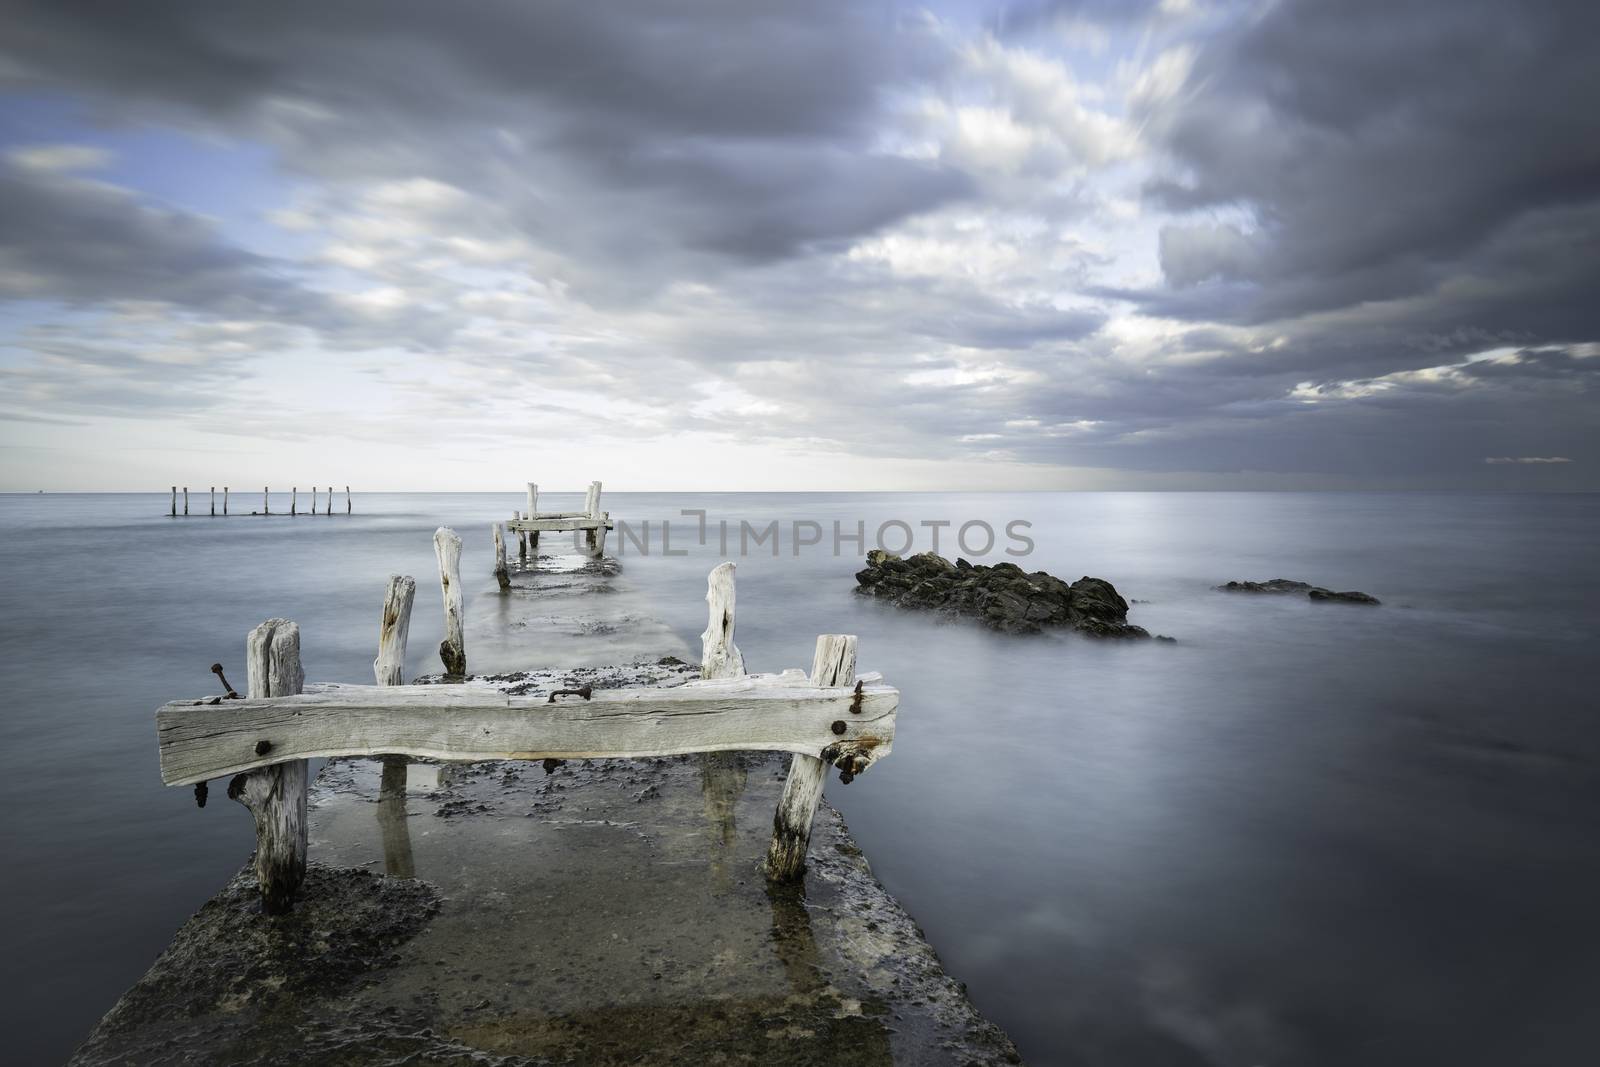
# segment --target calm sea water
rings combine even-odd
[[[765,546],[740,562],[738,641],[752,670],[808,665],[817,632],[859,633],[862,663],[904,692],[894,755],[847,788],[828,784],[879,875],[918,919],[950,969],[1035,1064],[1569,1064],[1592,1061],[1600,1041],[1600,727],[1594,693],[1600,677],[1600,495],[1090,494],[606,496],[613,515],[653,519],[654,552],[622,556],[636,597],[694,649],[704,623],[704,572],[718,561],[715,521],[905,522],[1028,519],[1036,548],[1024,566],[1107,578],[1136,603],[1132,618],[1178,645],[1006,638],[893,611],[851,595],[856,559],[833,557],[830,543],[773,558]],[[308,678],[369,683],[384,579],[397,570],[420,578],[409,674],[436,670],[441,627],[430,533],[446,523],[465,534],[469,617],[484,626],[493,603],[488,526],[522,503],[513,495],[357,495],[355,515],[169,520],[165,495],[0,496],[0,734],[5,741],[3,923],[6,1063],[58,1063],[250,851],[248,815],[225,802],[196,811],[189,791],[159,784],[152,710],[164,700],[213,691],[212,661],[243,686],[243,634],[269,615],[299,620]],[[1280,576],[1375,593],[1383,608],[1223,595],[1210,587],[1228,579]],[[708,508],[713,534],[703,548],[679,508]],[[659,519],[676,521],[672,556],[661,556]],[[561,663],[561,648],[528,648],[527,663]],[[542,507],[568,511],[579,497],[547,494]]]

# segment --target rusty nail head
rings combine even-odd
[[[841,720],[837,720],[832,723],[831,730],[836,735],[843,735],[846,731],[847,727],[845,722]]]
[[[270,741],[264,739],[258,741],[255,746],[255,754],[259,756],[268,754],[273,747]]]

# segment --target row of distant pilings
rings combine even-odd
[[[335,490],[333,486],[327,487],[326,506],[318,512],[319,487],[313,486],[310,514],[333,514]],[[263,510],[249,513],[253,515],[271,515],[270,504],[270,487],[263,487]],[[170,516],[179,517],[179,486],[173,486]],[[181,487],[182,507],[181,515],[190,516],[189,487]],[[288,515],[299,515],[297,487],[292,487]],[[210,502],[209,515],[214,516],[219,514],[217,507],[217,489],[213,485],[210,489]],[[220,515],[229,515],[229,487],[223,486],[222,491],[222,508]],[[344,491],[347,516],[352,512],[350,487],[346,485]]]

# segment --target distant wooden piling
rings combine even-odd
[[[183,512],[186,517],[189,513],[189,509],[188,488],[186,485],[183,489]]]
[[[291,487],[291,516],[297,515],[297,487]],[[313,495],[313,515],[315,512],[315,498]],[[315,494],[315,487],[313,487],[313,494]]]
[[[251,810],[257,834],[257,848],[254,863],[260,887],[263,910],[270,915],[291,911],[293,898],[304,878],[306,861],[307,760],[295,759],[236,775],[228,787],[228,795]],[[247,641],[248,696],[252,699],[298,695],[302,692],[304,677],[300,656],[298,624],[284,619],[270,619],[251,631]],[[272,738],[266,736],[256,742],[257,753],[271,752]]]
[[[510,588],[508,572],[506,547],[501,524],[497,522],[492,524],[492,534],[494,546],[495,560],[494,574],[500,589],[504,591]]]
[[[216,514],[215,485],[210,488],[210,513],[213,518]]]
[[[270,487],[264,487],[263,493],[264,495],[263,510],[263,514],[270,515]]]
[[[527,511],[522,517],[528,520],[535,518],[537,514],[538,485],[530,481],[527,485]],[[539,541],[539,531],[527,531],[527,537],[528,547],[531,554],[536,558]]]
[[[177,496],[178,488],[175,484],[172,488],[170,516],[177,517]]]
[[[466,658],[464,640],[463,600],[460,575],[461,538],[449,527],[440,527],[433,536],[439,568],[445,613],[445,639],[440,646],[440,655],[447,675],[464,676],[466,672]]]
[[[774,834],[769,846],[766,868],[769,879],[779,882],[798,881],[803,875],[813,820],[823,789],[827,765],[820,758],[797,753],[792,757],[790,770],[774,818]],[[856,679],[857,638],[852,635],[820,635],[817,640],[810,679],[812,686],[824,688],[853,686]]]
[[[228,516],[228,501],[229,487],[225,486],[223,492],[223,512],[224,516]]]
[[[350,488],[348,484],[346,487],[346,514],[349,515],[352,513]]]
[[[528,536],[525,530],[515,530],[518,540],[519,560],[526,562],[528,555]],[[513,510],[512,519],[512,523],[514,524],[520,520],[522,516],[517,510]],[[513,525],[511,529],[515,529]]]
[[[376,684],[383,686],[397,686],[402,684],[410,621],[416,585],[411,576],[392,575],[389,580],[382,613],[378,654],[374,662]]]

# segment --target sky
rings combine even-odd
[[[163,490],[169,485],[351,485],[358,490],[575,490],[598,478],[611,490],[1302,489],[1600,489],[1600,6],[1586,0],[1060,0],[1010,4],[625,0],[278,0],[270,4],[207,0],[0,0],[0,490]]]

